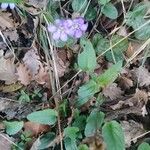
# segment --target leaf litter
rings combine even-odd
[[[9,8],[0,12],[0,17],[1,23],[0,27],[1,31],[0,46],[0,116],[1,124],[3,125],[3,121],[24,121],[22,130],[18,129],[17,134],[12,136],[8,141],[1,136],[0,145],[8,150],[15,142],[19,147],[23,145],[23,149],[32,149],[42,147],[46,148],[53,147],[56,149],[62,149],[61,142],[67,150],[70,145],[73,148],[87,147],[91,150],[105,150],[109,145],[102,134],[105,121],[108,121],[114,125],[112,120],[120,121],[125,137],[125,147],[129,150],[143,140],[148,130],[150,110],[149,101],[150,94],[149,43],[136,55],[138,50],[149,37],[149,23],[137,31],[132,31],[139,28],[149,20],[148,16],[149,12],[145,0],[141,3],[137,0],[133,3],[127,1],[119,2],[107,1],[104,7],[104,1],[99,0],[99,3],[92,1],[88,6],[98,10],[102,6],[102,14],[98,16],[99,11],[94,14],[87,5],[87,9],[81,8],[82,2],[77,0],[63,2],[53,1],[49,2],[38,0],[30,0],[20,5],[16,5],[16,9],[10,10]],[[83,21],[79,24],[84,24],[88,22],[88,27],[87,31],[83,37],[75,39],[73,33],[68,29],[69,38],[66,43],[63,41],[55,42],[51,37],[51,33],[48,33],[47,26],[55,23],[60,25],[62,20],[68,20],[68,25],[61,24],[63,28],[71,27],[73,23],[77,25],[75,18]],[[93,125],[89,127],[88,134],[93,136],[86,137],[85,131],[89,115],[94,109],[105,113],[105,120],[99,128]],[[47,108],[59,112],[57,116],[49,115],[52,121],[51,125],[40,122],[44,119],[33,118],[29,121],[27,116],[38,111],[44,112]],[[1,134],[6,135],[6,127],[0,125]],[[119,135],[121,135],[121,131],[118,125]],[[85,18],[79,18],[82,13]],[[25,132],[32,132],[26,136]],[[54,19],[61,18],[58,22]],[[111,7],[108,13],[107,7]],[[129,36],[130,32],[134,33]],[[75,34],[80,34],[79,31]],[[35,120],[41,123],[34,122]]]

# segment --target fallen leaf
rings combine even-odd
[[[30,84],[30,83],[32,79],[32,75],[30,71],[27,67],[26,65],[20,63],[18,67],[17,68],[17,75],[19,76],[18,79],[22,84],[26,86],[26,85]]]
[[[31,132],[31,136],[36,136],[45,132],[48,132],[50,130],[50,126],[46,125],[44,125],[32,122],[29,121],[25,123],[24,126],[24,131],[27,132]]]
[[[15,73],[16,69],[15,71],[16,67],[15,69],[14,59],[6,59],[2,56],[1,58],[0,56],[0,80],[6,81],[4,82],[7,84],[11,84],[16,82],[17,81],[17,77]]]
[[[122,89],[126,90],[127,89],[131,89],[129,88],[133,87],[133,82],[130,78],[123,76],[122,75],[119,79],[119,85]]]
[[[16,84],[4,85],[0,86],[0,91],[7,92],[14,92],[22,88],[23,85],[19,83],[14,83]]]
[[[112,100],[114,100],[118,98],[121,98],[123,93],[123,92],[119,87],[118,88],[116,83],[112,83],[112,84],[104,88],[102,92],[104,95],[104,96],[108,97]]]
[[[34,76],[34,80],[38,83],[41,84],[45,84],[45,83],[49,84],[50,80],[49,82],[49,78],[48,69],[41,64],[39,68],[38,73]]]
[[[136,109],[140,111],[138,112],[142,112],[143,106],[145,106],[148,100],[148,94],[143,90],[136,89],[136,91],[134,95],[130,98],[127,99],[123,101],[119,101],[117,104],[110,106],[113,110],[121,109],[124,105],[125,106],[131,107],[134,106],[138,108]]]
[[[13,141],[14,140],[7,135],[3,133],[0,133],[0,149],[3,150],[11,150],[12,146],[12,145],[11,141],[12,143]]]
[[[48,1],[44,0],[28,0],[28,4],[33,6],[37,8],[41,8],[45,6],[46,6],[46,2]]]
[[[125,141],[126,147],[130,147],[131,145],[132,140],[134,141],[132,142],[136,142],[136,140],[133,140],[134,138],[138,137],[146,132],[144,131],[146,130],[144,130],[142,125],[132,120],[127,120],[129,121],[121,121],[121,125],[123,129],[125,136]]]
[[[135,74],[138,80],[139,85],[142,86],[146,86],[150,85],[150,74],[147,69],[142,66],[141,67],[134,69]]]
[[[58,56],[56,62],[57,62],[56,66],[58,75],[60,77],[64,76],[66,70],[68,66],[67,62],[66,65]]]
[[[85,144],[89,145],[89,150],[105,150],[106,148],[106,146],[102,138],[103,137],[95,136],[90,136],[92,137],[88,137],[83,140],[82,143]]]
[[[19,37],[16,29],[12,28],[14,29],[8,29],[4,31],[3,32],[4,36],[11,41],[16,42],[17,42],[17,41]]]
[[[36,49],[32,48],[28,51],[27,51],[23,59],[24,64],[25,64],[32,74],[33,77],[35,74],[37,74],[37,73],[39,69],[40,64],[41,66],[40,58],[38,54]]]
[[[7,28],[14,28],[15,26],[13,19],[11,19],[11,15],[13,14],[6,12],[2,12],[4,13],[0,13],[0,18],[1,22],[0,26],[2,30],[5,30]]]

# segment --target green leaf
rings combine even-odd
[[[46,110],[38,111],[34,112],[28,115],[27,118],[29,120],[33,122],[39,123],[42,124],[52,125],[56,123],[57,119],[57,115],[58,115],[57,111],[53,109],[44,109]]]
[[[122,68],[122,61],[119,61],[119,62],[113,65],[101,75],[98,77],[97,78],[97,82],[100,87],[104,87],[114,82],[118,76],[118,75],[120,72]]]
[[[138,150],[150,150],[150,145],[148,143],[144,142],[143,143],[139,145]]]
[[[90,5],[87,11],[86,10],[85,18],[87,21],[91,21],[96,18],[97,14],[97,12],[95,8],[91,5]]]
[[[78,133],[79,132],[79,128],[77,127],[68,127],[64,129],[64,133],[65,137],[64,141],[66,150],[78,150],[76,143],[77,132]]]
[[[44,149],[49,148],[49,144],[55,139],[55,133],[51,132],[50,132],[48,133],[47,133],[41,137],[39,137],[41,138],[37,140],[39,140],[38,150],[40,150]]]
[[[22,0],[0,0],[0,3],[22,3],[24,1]]]
[[[123,131],[120,124],[119,123],[115,121],[113,121],[109,122],[105,123],[105,124],[102,128],[102,135],[104,139],[104,141],[106,144],[107,150],[125,150],[125,144]]]
[[[100,129],[104,120],[104,113],[102,112],[97,111],[99,110],[93,110],[90,114],[88,118],[87,117],[87,122],[84,133],[86,137],[94,136],[98,129],[99,130]]]
[[[76,140],[73,140],[69,138],[65,138],[64,140],[65,150],[78,150],[77,143],[76,145]]]
[[[83,131],[85,127],[86,123],[86,116],[85,115],[82,115],[75,117],[75,120],[72,125],[75,127],[78,127],[80,131]]]
[[[106,54],[105,55],[108,60],[113,62],[114,59],[113,58],[114,55],[114,57],[116,61],[117,62],[124,59],[123,55],[123,51],[124,53],[128,48],[128,39],[127,38],[123,40],[122,41],[123,37],[118,35],[114,35],[111,40],[111,42],[112,46],[116,44],[117,42],[118,44],[112,48],[112,52],[110,51],[106,52]],[[113,56],[112,53],[113,52]],[[120,41],[122,42],[119,42]]]
[[[133,10],[134,11],[129,11],[126,16],[126,23],[127,25],[132,27],[135,31],[138,27],[139,28],[148,21],[148,19],[144,19],[144,18],[146,14],[149,9],[150,5],[150,2],[144,3],[143,4],[142,2],[138,4]],[[135,37],[140,40],[148,40],[146,39],[150,38],[150,23],[146,25],[142,27],[142,28],[135,32]]]
[[[88,146],[85,144],[81,144],[80,146],[79,144],[78,150],[89,150]]]
[[[95,50],[97,54],[100,54],[106,50],[109,49],[110,45],[109,43],[110,43],[108,39],[104,38],[101,34],[97,33],[98,34],[95,34],[92,40],[92,43]]]
[[[98,0],[98,4],[105,5],[112,0]]]
[[[99,87],[97,83],[93,80],[90,80],[89,82],[79,88],[78,93],[78,99],[76,103],[77,106],[79,107],[84,104],[91,98],[93,97],[93,95],[99,91]]]
[[[142,27],[142,28],[135,32],[135,34],[134,34],[137,39],[142,40],[148,40],[146,39],[150,38],[150,23],[146,25]],[[132,26],[134,30],[135,30],[141,26],[145,23],[148,22],[142,17],[137,17],[135,20],[133,25]]]
[[[96,62],[96,56],[95,51],[93,47],[93,46],[89,40],[85,39],[81,39],[81,46],[83,47],[83,51],[82,53],[78,55],[78,64],[80,68],[84,71],[92,72],[95,68],[97,63]]]
[[[80,12],[80,13],[84,12],[85,9],[88,3],[88,1],[86,0],[73,0],[72,3],[72,7],[75,12]]]
[[[102,12],[106,17],[107,17],[111,19],[116,19],[118,16],[118,12],[115,6],[111,3],[107,3],[104,7],[103,5]]]
[[[69,138],[73,140],[77,137],[77,133],[79,132],[79,128],[77,127],[68,127],[64,129],[64,133],[65,137]]]
[[[24,122],[22,121],[18,122],[20,121],[7,122],[9,121],[3,121],[4,124],[6,129],[6,133],[10,135],[13,135],[19,132],[22,128],[24,124]]]

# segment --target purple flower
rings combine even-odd
[[[9,6],[10,9],[14,9],[15,8],[15,4],[13,3],[1,3],[1,8],[4,10],[8,8]]]
[[[88,25],[88,23],[85,23],[84,18],[80,18],[82,17],[79,18],[62,20],[59,19],[55,20],[54,24],[50,24],[48,27],[48,31],[52,33],[52,38],[55,40],[67,41],[68,37],[69,36],[75,38],[79,38],[84,34],[87,29]]]
[[[75,38],[79,38],[84,34],[87,29],[88,25],[88,23],[85,23],[84,19],[80,17],[81,18],[77,18],[71,21],[73,22],[71,26],[72,27],[68,27],[70,28],[67,30],[68,35],[69,35]]]
[[[48,31],[52,33],[52,36],[54,40],[61,40],[65,42],[66,40],[67,42],[68,36],[66,32],[67,30],[65,23],[65,20],[62,20],[58,19],[56,20],[55,20],[54,24],[50,24],[48,27]]]

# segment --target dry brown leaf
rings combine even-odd
[[[133,139],[140,136],[141,135],[145,133],[145,130],[144,130],[142,125],[132,120],[128,120],[130,121],[121,121],[121,125],[123,129],[125,136],[125,143],[126,147],[130,147],[132,139]],[[136,140],[133,140],[133,142],[136,142]]]
[[[67,62],[66,65],[62,60],[62,58],[61,60],[58,56],[56,62],[58,63],[56,64],[58,76],[60,77],[64,76],[66,70],[68,66]]]
[[[129,107],[133,107],[133,106],[137,108],[138,111],[139,109],[139,114],[140,112],[142,116],[143,114],[144,116],[145,112],[144,108],[148,100],[148,95],[145,91],[137,89],[136,90],[136,91],[134,95],[132,95],[134,96],[123,101],[119,101],[117,104],[110,106],[113,110],[117,110],[122,108],[124,107],[128,107],[130,109]]]
[[[140,43],[134,42],[130,42],[129,46],[126,52],[126,56],[129,58],[140,48],[143,43],[142,42]]]
[[[6,12],[2,12],[4,13],[0,13],[0,19],[1,23],[0,26],[1,30],[5,30],[7,28],[14,28],[15,26],[13,19],[12,20],[10,16],[13,14]]]
[[[26,85],[30,84],[30,83],[32,79],[32,75],[30,71],[27,67],[26,65],[20,63],[18,67],[17,66],[17,71],[18,79],[22,84],[26,86]]]
[[[37,74],[34,76],[34,79],[37,83],[42,84],[43,84],[47,83],[48,85],[49,79],[48,69],[41,64]]]
[[[142,86],[146,86],[150,85],[150,74],[147,69],[142,66],[136,69],[134,69],[135,74],[138,80],[139,85]]]
[[[16,84],[6,85],[1,85],[0,87],[0,91],[7,92],[7,93],[10,92],[14,92],[22,88],[23,85],[19,83],[14,83]]]
[[[112,83],[112,84],[103,89],[102,94],[103,92],[104,96],[108,97],[112,100],[114,100],[118,98],[120,98],[123,93],[123,92],[119,87],[118,88],[116,83]]]
[[[7,135],[3,133],[0,133],[0,150],[11,150],[12,149],[12,145],[11,141],[12,141],[14,140]]]
[[[5,59],[2,55],[0,58],[0,80],[6,81],[4,82],[7,84],[11,84],[16,82],[17,80],[17,76],[15,75],[15,71],[16,67],[15,69],[14,59]]]
[[[131,79],[124,76],[123,76],[121,77],[120,77],[119,81],[119,85],[121,88],[126,90],[127,89],[131,89],[129,88],[133,87],[133,81]]]
[[[3,32],[4,36],[6,37],[11,41],[17,42],[17,41],[19,38],[19,36],[16,29],[12,28],[14,29],[8,29],[4,31]]]
[[[45,6],[46,6],[46,2],[48,1],[44,0],[28,0],[28,4],[33,6],[37,8],[41,8]]]
[[[31,136],[36,136],[42,133],[46,132],[50,130],[50,126],[46,125],[44,125],[32,122],[26,122],[24,125],[24,130],[27,132],[31,132]]]
[[[89,145],[89,150],[106,150],[106,146],[102,138],[103,137],[93,136],[92,137],[88,137],[83,140],[82,143],[85,144]]]
[[[32,75],[33,76],[37,74],[40,66],[41,66],[40,58],[38,54],[36,49],[33,48],[29,50],[25,55],[23,59],[24,64],[25,64],[30,71],[31,71]]]

